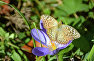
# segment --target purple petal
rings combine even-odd
[[[54,55],[58,53],[59,51],[59,49],[57,49],[55,50],[50,52],[49,55]]]
[[[40,29],[42,29],[46,34],[46,30],[43,26],[43,23],[41,19],[40,21]]]
[[[63,45],[57,49],[60,49],[58,50],[66,48],[72,41],[70,40],[67,44]]]
[[[41,29],[45,28],[43,27],[43,23],[41,19],[40,22],[40,29]]]
[[[32,51],[33,54],[39,56],[44,56],[48,54],[49,54],[50,50],[48,48],[42,47],[35,47]]]
[[[58,44],[57,49],[49,53],[51,55],[57,54],[61,48],[62,49],[63,49],[67,47],[72,41],[70,40],[67,44],[63,45],[62,43],[62,45]]]
[[[35,29],[32,29],[31,32],[32,37],[37,41],[40,42],[41,40],[41,43],[47,46],[50,42],[49,43],[50,40],[48,36],[47,37],[47,33],[46,35],[42,30]]]

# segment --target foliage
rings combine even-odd
[[[94,1],[92,0],[39,0],[15,0],[16,3],[15,3],[11,0],[9,4],[4,2],[0,0],[0,10],[4,9],[1,7],[4,5],[6,5],[10,7],[10,8],[8,12],[9,13],[8,15],[4,14],[0,14],[0,60],[8,60],[13,61],[11,60],[18,61],[28,61],[35,60],[35,56],[32,54],[28,53],[20,48],[25,44],[26,44],[31,40],[33,40],[34,44],[34,47],[36,47],[35,44],[35,42],[30,34],[31,30],[31,29],[35,28],[39,28],[39,25],[40,17],[43,13],[44,14],[50,15],[57,19],[57,21],[62,21],[64,24],[72,26],[78,30],[81,35],[81,37],[80,38],[73,41],[71,45],[66,48],[62,50],[57,54],[59,59],[60,60],[65,61],[72,60],[72,59],[76,61],[82,60],[89,61],[93,61],[94,59],[94,40],[94,10],[93,12],[94,6]],[[47,58],[39,57],[36,56],[36,59],[42,61],[46,59],[48,61],[56,61],[56,56],[47,55]],[[19,19],[23,21],[17,21],[17,19],[19,20]],[[24,28],[18,28],[21,27],[23,27]],[[16,25],[19,25],[19,27],[18,26]],[[27,55],[30,54],[29,56]],[[24,24],[21,24],[22,23]]]

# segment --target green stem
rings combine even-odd
[[[33,38],[32,36],[32,38],[34,47],[35,49],[36,45],[35,40]],[[36,55],[36,61],[39,61],[37,59],[38,57]]]
[[[63,54],[60,54],[58,58],[59,58],[59,61],[63,61]]]
[[[36,61],[38,61],[38,57],[36,55]]]
[[[20,49],[19,47],[9,42],[7,44],[15,48]]]
[[[57,61],[59,61],[57,53],[56,55]]]
[[[37,29],[37,31],[39,38],[41,45],[42,48],[42,45],[39,34],[36,26],[35,22],[32,23],[34,24],[36,31]]]
[[[36,31],[37,29],[37,31],[39,38],[41,46],[42,48],[42,45],[39,34],[36,26],[35,22],[32,23],[34,24]],[[43,56],[43,61],[47,61],[45,59],[45,56]]]
[[[35,40],[33,38],[32,36],[32,38],[34,47],[35,49],[36,45]]]
[[[63,50],[58,53],[59,57],[59,61],[63,61],[63,54],[68,52],[73,49],[74,45],[71,43],[68,48],[63,49]],[[62,59],[61,60],[61,58],[62,58]]]
[[[47,61],[45,59],[45,56],[43,56],[43,61]]]

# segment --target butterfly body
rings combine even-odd
[[[72,40],[76,39],[80,37],[80,35],[77,30],[70,26],[60,23],[57,22],[53,17],[45,15],[41,16],[41,18],[42,22],[43,20],[43,25],[46,30],[47,30],[47,34],[49,37],[51,41],[55,41],[62,44],[66,44],[71,40]]]

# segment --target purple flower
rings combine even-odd
[[[42,44],[46,46],[47,46],[47,48],[45,47],[35,47],[32,51],[33,54],[39,56],[43,56],[48,54],[53,55],[59,52],[60,49],[63,49],[67,47],[72,41],[71,39],[67,44],[62,44],[55,42],[57,41],[52,41],[51,43],[51,41],[47,35],[46,30],[43,26],[42,19],[40,22],[40,29],[42,30],[35,29],[35,28],[31,30],[31,34],[34,39],[39,42],[41,41]]]

